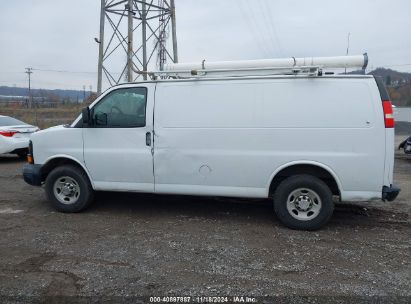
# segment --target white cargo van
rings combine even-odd
[[[360,75],[327,75],[319,73],[315,75],[310,74],[176,79],[159,80],[119,85],[107,90],[70,125],[50,128],[33,134],[30,146],[30,163],[23,168],[24,180],[30,184],[44,187],[48,198],[58,210],[65,212],[80,212],[93,201],[93,191],[116,191],[254,198],[272,198],[276,215],[286,226],[296,229],[316,230],[331,218],[336,197],[341,201],[394,200],[400,190],[393,185],[394,147],[394,124],[391,105],[384,85],[372,76]]]

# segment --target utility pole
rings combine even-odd
[[[101,94],[103,86],[113,86],[123,81],[133,82],[137,79],[147,79],[147,71],[160,70],[166,61],[178,62],[177,46],[175,0],[101,0],[100,25],[100,39],[94,38],[99,45],[97,95]],[[172,43],[167,50],[167,33],[170,28]],[[126,64],[118,64],[124,61],[125,54],[127,59]]]
[[[25,72],[28,76],[28,89],[29,107],[31,108],[33,107],[32,103],[31,92],[31,75],[33,72],[32,73],[32,68],[28,67],[30,68],[25,68],[26,70],[26,72]]]
[[[26,70],[26,72],[25,72],[28,76],[28,82],[29,100],[29,104],[30,108],[33,108],[33,100],[31,90],[31,75],[33,72],[31,67],[25,68]],[[34,103],[34,107],[35,117],[36,125],[38,125],[38,118],[37,111],[37,107]]]

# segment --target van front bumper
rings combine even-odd
[[[25,164],[23,167],[23,177],[25,182],[31,185],[36,186],[41,186],[42,182],[41,175],[41,170],[42,166],[37,164]]]
[[[389,186],[391,187],[385,186],[383,186],[382,193],[382,200],[385,201],[393,201],[398,195],[401,189],[393,185]]]

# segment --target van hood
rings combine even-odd
[[[66,125],[56,125],[58,126],[53,126],[46,129],[44,130],[59,129],[64,128],[68,126]]]
[[[60,125],[56,126],[50,127],[49,128],[41,130],[35,133],[37,135],[47,134],[47,133],[51,132],[60,131],[58,130],[66,129],[66,126],[64,125]]]

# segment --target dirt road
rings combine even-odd
[[[46,200],[42,189],[29,186],[23,182],[21,175],[22,162],[12,157],[0,157],[0,295],[8,301],[46,301],[52,296],[96,296],[105,297],[120,296],[207,295],[290,296],[295,295],[312,296],[320,302],[353,296],[381,296],[388,302],[407,302],[411,296],[410,260],[411,236],[411,158],[398,152],[396,156],[395,181],[403,189],[395,203],[382,203],[338,204],[330,224],[318,232],[293,231],[283,227],[273,213],[270,202],[228,199],[100,193],[94,205],[85,212],[78,214],[64,214],[55,212]]]

